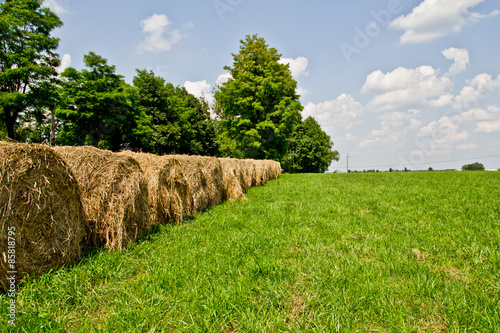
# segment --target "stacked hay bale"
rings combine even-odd
[[[82,194],[82,201],[91,227],[90,241],[93,246],[103,246],[109,249],[119,249],[135,240],[150,228],[147,181],[137,161],[130,157],[118,155],[89,146],[83,147],[55,147],[54,149],[67,163],[77,178]]]
[[[255,161],[250,159],[247,159],[240,162],[244,165],[242,166],[243,172],[243,184],[242,186],[245,192],[247,190],[250,188],[258,185],[257,178],[255,163]]]
[[[188,214],[189,198],[191,195],[190,189],[182,171],[182,166],[177,158],[169,156],[162,156],[146,153],[136,153],[128,151],[123,151],[120,154],[134,158],[140,165],[148,181],[149,205],[152,223],[157,224],[162,224],[171,221],[177,222],[182,220],[184,216]]]
[[[40,145],[34,145],[0,142],[0,251],[2,255],[0,259],[0,289],[6,290],[10,287],[8,271],[17,271],[15,283],[19,283],[27,274],[38,275],[52,269],[58,268],[76,259],[80,256],[82,246],[85,242],[88,227],[77,182],[66,163],[48,147]]]
[[[208,202],[209,206],[214,206],[218,205],[223,202],[224,189],[223,176],[223,172],[221,164],[218,158],[213,157],[199,156],[191,156],[198,160],[201,165],[201,169],[204,185],[205,185]]]
[[[265,184],[269,179],[269,171],[266,164],[266,161],[262,160],[254,160],[254,162],[256,173],[256,184],[257,186]]]
[[[223,199],[223,179],[222,168],[218,159],[214,157],[191,156],[183,155],[169,155],[166,157],[177,159],[180,163],[190,191],[191,197],[188,203],[186,211],[190,215],[194,214],[204,209],[209,205],[213,206],[221,203]]]
[[[229,200],[245,199],[244,191],[245,191],[243,184],[244,182],[244,176],[246,165],[246,161],[232,158],[220,158],[219,160],[221,164],[223,173],[224,195],[224,199]]]

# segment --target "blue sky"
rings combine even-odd
[[[350,170],[408,168],[412,170],[460,168],[464,164],[481,162],[488,168],[500,168],[500,45],[498,38],[500,23],[500,2],[492,0],[363,0],[356,1],[240,0],[133,1],[129,0],[46,0],[45,5],[53,9],[63,20],[64,26],[53,33],[61,39],[59,51],[65,65],[81,69],[83,55],[93,51],[106,58],[130,84],[136,69],[149,69],[176,85],[184,86],[194,94],[211,100],[214,87],[224,80],[224,66],[233,64],[231,53],[238,53],[241,38],[256,33],[279,51],[284,62],[290,63],[293,74],[299,84],[304,117],[313,115],[332,139],[342,158],[329,169],[345,171],[348,153]]]

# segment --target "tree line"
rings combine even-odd
[[[287,172],[325,172],[333,160],[339,160],[339,153],[333,149],[333,143],[314,118],[302,119],[302,107],[297,92],[297,83],[292,77],[289,65],[280,63],[281,54],[256,35],[248,35],[241,42],[239,53],[233,55],[233,65],[224,67],[230,74],[229,80],[215,88],[215,105],[209,105],[204,99],[193,96],[184,87],[176,86],[146,69],[137,69],[131,85],[124,81],[124,77],[116,73],[116,67],[94,51],[84,55],[85,68],[80,70],[70,67],[59,73],[60,59],[56,53],[60,40],[50,35],[53,30],[64,25],[58,16],[49,9],[42,6],[43,0],[6,0],[0,4],[0,138],[25,142],[43,142],[60,145],[90,145],[115,151],[126,149],[161,154],[184,154],[277,160]]]

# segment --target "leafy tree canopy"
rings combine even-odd
[[[321,128],[317,121],[313,117],[309,117],[298,125],[295,131],[289,141],[288,153],[283,160],[283,166],[285,171],[295,173],[323,173],[327,171],[332,161],[339,161],[339,152],[333,149],[333,143],[330,138]]]
[[[301,117],[300,113],[303,108],[296,93],[297,83],[292,77],[289,65],[279,63],[281,55],[275,49],[268,46],[263,38],[248,35],[241,42],[239,54],[232,54],[234,61],[232,67],[223,67],[231,73],[231,78],[217,89],[215,94],[216,108],[221,118],[220,122],[222,141],[230,153],[235,154],[235,150],[240,151],[243,157],[252,158],[281,160],[287,151],[288,139],[294,130]]]
[[[205,101],[188,93],[184,87],[175,87],[170,83],[166,83],[164,79],[155,75],[152,71],[142,70],[137,70],[137,74],[133,79],[134,87],[138,90],[140,109],[151,118],[152,139],[149,150],[158,154],[168,154],[173,153],[184,154],[207,155],[213,156],[217,154],[216,134],[214,121],[210,119],[209,106]]]
[[[35,88],[41,84],[57,76],[56,68],[60,63],[58,56],[54,52],[58,47],[59,39],[50,36],[51,31],[56,28],[62,26],[61,19],[47,8],[42,8],[42,0],[9,0],[0,2],[0,118],[3,123],[2,127],[6,130],[8,137],[16,139],[16,127],[18,127],[18,118],[23,113],[29,113],[35,108],[43,105],[46,96]]]
[[[137,107],[139,97],[134,89],[123,81],[122,76],[115,74],[115,66],[108,65],[107,60],[91,51],[89,54],[84,56],[84,63],[87,68],[80,71],[70,67],[65,70],[61,75],[63,79],[61,87],[62,97],[60,107],[56,113],[62,123],[58,138],[58,143],[72,145],[92,145],[105,149],[118,150],[129,146],[135,147],[149,144],[147,141],[151,133],[150,120],[147,115]]]
[[[485,169],[484,165],[478,162],[471,164],[469,164],[462,166],[462,170],[465,171],[484,171]]]

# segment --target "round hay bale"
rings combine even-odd
[[[244,191],[248,190],[250,188],[258,185],[256,172],[255,161],[250,159],[245,159],[247,160],[241,160],[243,175],[243,181],[242,186]]]
[[[269,179],[268,169],[265,161],[263,160],[254,160],[254,163],[256,171],[257,186],[265,184]]]
[[[169,157],[178,159],[182,166],[183,171],[191,191],[192,197],[191,214],[193,214],[204,209],[209,205],[214,206],[220,204],[223,199],[224,186],[223,181],[222,168],[218,159],[214,157],[179,155],[169,155]]]
[[[223,173],[224,195],[224,199],[230,200],[245,199],[244,191],[242,187],[242,179],[244,171],[241,169],[247,166],[242,164],[242,160],[231,158],[219,158]]]
[[[202,174],[203,184],[205,187],[205,191],[207,195],[208,205],[213,206],[219,205],[223,200],[224,188],[223,177],[223,173],[222,169],[221,164],[218,158],[213,157],[201,156],[192,156],[199,161]]]
[[[69,165],[76,177],[81,189],[83,205],[90,223],[91,232],[90,239],[91,245],[99,247],[103,246],[109,249],[120,249],[124,246],[134,241],[145,232],[150,229],[150,219],[148,203],[148,189],[147,181],[137,161],[130,157],[116,154],[89,146],[82,147],[54,147],[54,149]]]
[[[149,201],[149,205],[152,223],[162,224],[171,221],[182,221],[184,215],[187,215],[187,206],[189,202],[188,197],[191,196],[187,181],[183,174],[181,164],[175,157],[167,156],[162,156],[146,153],[137,153],[129,151],[123,151],[120,154],[134,158],[140,165],[148,181]]]
[[[11,286],[6,277],[13,275],[9,271],[16,271],[16,285],[28,274],[35,276],[60,267],[78,258],[85,240],[88,227],[77,182],[66,163],[48,147],[40,145],[34,145],[0,142],[0,251],[3,255],[0,259],[0,289],[6,290]]]

